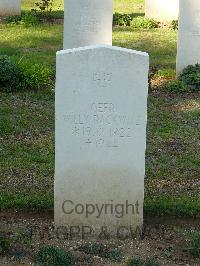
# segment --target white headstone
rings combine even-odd
[[[180,6],[179,29],[178,38],[177,61],[177,75],[179,75],[183,69],[189,65],[193,65],[197,63],[200,63],[200,1],[198,0],[181,0],[180,2]]]
[[[113,17],[112,8],[112,0],[65,0],[65,5],[64,34],[64,49],[87,46],[90,45],[105,44],[112,45],[112,15]]]
[[[0,0],[0,16],[7,16],[16,15],[20,15],[21,11],[21,0]]]
[[[91,226],[96,234],[100,233],[102,226],[107,226],[112,233],[117,234],[117,229],[122,226],[135,228],[142,225],[143,219],[143,208],[145,160],[148,80],[148,71],[149,61],[148,54],[122,48],[100,45],[61,51],[57,52],[56,101],[56,153],[55,176],[55,225],[60,226]]]
[[[169,21],[176,20],[178,19],[179,7],[179,0],[145,0],[145,16],[148,18],[154,19],[158,21]]]

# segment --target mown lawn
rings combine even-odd
[[[127,13],[144,13],[144,0],[114,0],[113,2],[114,12]],[[33,0],[22,0],[22,10],[24,11],[28,11],[35,7],[34,3],[39,1]],[[64,1],[65,0],[54,0],[53,9],[53,11],[63,11]]]
[[[148,109],[147,152],[146,161],[145,212],[153,214],[166,214],[192,216],[197,216],[200,212],[199,188],[200,182],[200,158],[198,153],[199,143],[200,99],[198,94],[189,94],[177,95],[164,92],[159,81],[162,76],[175,76],[176,41],[177,32],[169,29],[135,30],[128,28],[115,28],[113,32],[113,44],[115,45],[148,52],[150,56],[151,69],[157,69],[158,88],[149,94]],[[54,88],[43,88],[37,92],[0,93],[0,188],[1,192],[0,199],[0,209],[16,208],[34,209],[52,209],[53,205],[54,146]],[[31,27],[26,27],[19,25],[0,24],[1,37],[0,42],[0,54],[10,55],[13,60],[21,60],[26,61],[30,64],[45,64],[48,68],[55,69],[55,51],[62,49],[63,25],[42,25]],[[114,11],[139,14],[144,13],[144,5],[142,0],[129,1],[115,0]],[[23,11],[31,10],[35,1],[23,1]],[[58,15],[63,16],[63,7],[60,0],[56,0],[55,5],[55,10],[59,9]]]

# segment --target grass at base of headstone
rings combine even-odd
[[[200,199],[198,196],[195,198],[190,198],[183,196],[173,196],[169,197],[165,196],[159,196],[156,198],[146,198],[144,202],[144,212],[147,216],[147,214],[152,215],[160,215],[158,216],[169,215],[179,217],[194,217],[199,218],[200,216]]]
[[[200,213],[200,200],[198,197],[194,198],[189,198],[184,196],[174,197],[160,197],[154,198],[146,198],[144,202],[144,215],[159,215],[157,216],[169,215],[179,217],[191,217],[198,218]],[[53,211],[53,205],[54,207],[53,199],[53,195],[45,193],[16,193],[2,192],[0,198],[0,211],[7,210],[15,210],[34,211],[38,211],[42,210],[49,211]]]
[[[28,191],[26,194],[22,193],[15,193],[15,194],[7,192],[3,192],[0,196],[0,211],[12,209],[17,210],[34,211],[38,211],[42,210],[47,211],[53,210],[53,197],[52,195],[43,193],[39,194],[28,193]]]

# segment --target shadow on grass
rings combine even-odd
[[[42,15],[45,17],[49,17],[55,19],[64,19],[64,11],[62,10],[54,10],[50,12],[41,12],[41,16]],[[24,14],[28,14],[29,12],[29,15],[32,11],[31,10],[29,11],[30,10],[26,11],[28,10],[23,10],[21,14],[24,15]],[[38,12],[39,15],[40,11],[38,10],[35,11]],[[33,13],[35,9],[33,7]]]
[[[115,28],[113,36],[114,36],[113,45],[131,49],[139,51],[147,52],[150,57],[150,67],[155,67],[156,66],[158,70],[161,69],[168,69],[175,70],[176,56],[176,37],[174,33],[169,31],[161,30],[136,30],[124,28]]]
[[[7,25],[2,27],[2,37],[0,41],[0,54],[4,54],[21,56],[25,55],[27,59],[33,60],[35,55],[41,64],[44,59],[54,65],[55,61],[55,52],[62,49],[63,27],[62,25],[51,25],[41,24],[41,25],[29,27],[28,28],[20,25],[8,26]],[[139,29],[132,29],[128,27],[123,28],[113,28],[113,45],[146,52],[150,54],[150,62],[151,66],[158,66],[159,69],[175,69],[176,51],[176,33],[170,30],[160,29],[145,30]],[[42,60],[36,55],[41,54]],[[49,55],[51,58],[49,61]]]
[[[36,26],[26,27],[19,25],[11,26],[13,25],[5,25],[2,31],[2,36],[0,42],[0,53],[1,55],[5,54],[10,56],[14,56],[26,58],[34,61],[34,57],[42,63],[52,63],[52,57],[55,57],[55,52],[62,49],[62,42],[63,30],[61,25],[40,25]],[[2,37],[6,36],[8,37]]]
[[[145,15],[145,13],[130,13],[128,14],[132,19],[140,16],[140,17],[144,17]]]

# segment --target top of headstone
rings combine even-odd
[[[92,46],[88,46],[82,47],[69,49],[57,51],[57,55],[62,55],[67,54],[74,53],[82,51],[101,49],[101,50],[104,49],[116,51],[128,53],[135,54],[135,55],[149,57],[148,53],[134,50],[130,49],[124,48],[108,45],[90,45]]]

